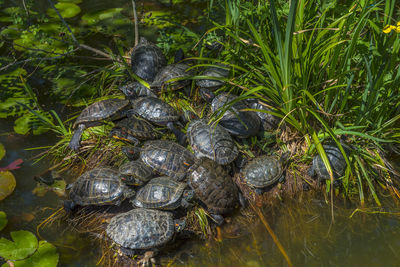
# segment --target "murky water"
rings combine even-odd
[[[273,209],[265,208],[263,214],[294,266],[398,266],[400,246],[400,209],[389,195],[382,201],[384,208],[376,209],[371,208],[363,212],[357,212],[351,216],[357,207],[357,202],[354,204],[337,200],[335,204],[335,223],[331,224],[332,220],[329,206],[322,196],[316,196],[311,193],[305,193],[297,198],[284,200],[280,206]],[[248,215],[239,215],[235,221],[222,227],[222,241],[189,241],[175,253],[164,259],[163,262],[178,266],[287,266],[287,262],[263,223],[256,217],[248,217]],[[48,192],[42,198],[32,193],[37,183],[32,178],[49,167],[48,162],[42,161],[37,165],[30,159],[39,152],[24,150],[27,148],[50,145],[58,139],[51,133],[38,136],[21,136],[12,133],[12,122],[1,120],[0,141],[7,149],[7,156],[0,162],[1,167],[18,158],[22,158],[25,162],[21,169],[13,171],[17,180],[17,186],[15,192],[0,203],[0,209],[7,213],[10,224],[2,231],[5,237],[11,231],[25,229],[36,233],[37,227],[44,219],[61,206],[62,200],[54,192]],[[66,226],[61,222],[38,232],[41,236],[56,245],[60,254],[60,266],[96,266],[99,254],[98,244],[85,236],[66,230]],[[98,10],[114,7],[130,8],[129,1],[83,1],[82,10]],[[163,7],[147,0],[146,5],[158,9]],[[189,13],[192,6],[188,6],[181,10]],[[39,1],[46,8],[45,1]]]

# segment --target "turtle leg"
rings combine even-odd
[[[154,257],[155,257],[156,253],[155,251],[146,251],[142,259],[138,261],[138,266],[145,267],[156,266],[156,261]]]
[[[168,122],[167,124],[167,128],[171,130],[176,137],[179,144],[180,144],[185,147],[187,146],[187,139],[186,135],[177,129],[172,122]]]
[[[67,212],[71,212],[75,209],[76,205],[72,200],[65,200],[64,203],[64,210]]]
[[[75,130],[74,134],[71,139],[69,145],[70,148],[75,151],[78,151],[80,147],[80,143],[81,137],[83,132],[86,127],[84,124],[79,124],[77,129]]]
[[[221,226],[225,221],[222,215],[216,214],[210,214],[211,217],[214,222],[219,226]]]
[[[242,208],[246,208],[248,205],[249,204],[247,200],[240,191],[238,194],[239,202]]]

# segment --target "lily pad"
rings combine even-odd
[[[14,242],[11,241],[5,238],[0,238],[0,256],[8,260],[20,260],[24,259],[33,254],[36,250],[38,246],[38,242],[36,237],[32,232],[22,230],[20,231],[11,232],[11,236]]]
[[[4,145],[1,143],[0,144],[0,160],[5,156],[6,152]]]
[[[15,267],[56,267],[58,263],[59,259],[59,255],[55,246],[50,243],[46,241],[40,241],[39,246],[36,252],[30,257],[26,259],[21,261],[17,261],[13,262]],[[6,264],[2,266],[4,267],[9,266]]]
[[[43,183],[37,183],[37,186],[33,189],[32,193],[36,195],[41,197],[45,195],[48,191],[52,191],[58,195],[60,197],[65,195],[66,182],[63,180],[57,180],[51,185],[50,186]]]
[[[2,211],[0,211],[0,231],[6,226],[8,222],[6,213]]]
[[[16,181],[14,176],[11,172],[7,171],[1,171],[0,174],[0,200],[2,200],[11,194],[14,190],[16,185]]]
[[[81,11],[80,7],[77,5],[73,3],[61,2],[62,3],[57,3],[55,6],[63,18],[70,18],[74,17],[80,13]],[[50,17],[58,18],[58,16],[56,12],[52,9],[49,9],[48,8],[47,13]]]

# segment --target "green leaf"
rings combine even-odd
[[[7,171],[0,171],[0,200],[2,200],[11,194],[14,190],[16,185],[16,181],[14,176],[11,172]]]
[[[0,160],[5,156],[6,152],[4,145],[1,143],[0,144]]]
[[[30,116],[21,116],[21,117],[16,120],[15,119],[14,126],[14,130],[16,133],[24,135],[28,133],[30,129],[29,124],[30,120]]]
[[[0,211],[0,231],[6,226],[8,222],[6,213],[2,211]]]
[[[24,259],[33,254],[36,250],[38,246],[38,241],[34,234],[28,231],[21,230],[19,231],[11,232],[11,236],[14,242],[11,241],[5,238],[0,238],[0,256],[8,260],[19,260]]]
[[[59,259],[59,254],[58,254],[55,246],[50,243],[46,241],[40,241],[39,246],[36,252],[30,257],[24,260],[20,261],[15,261],[14,264],[15,267],[56,267],[58,263]],[[8,266],[6,263],[3,267]]]
[[[80,13],[81,11],[80,7],[77,5],[73,3],[70,3],[63,2],[55,4],[55,6],[63,18],[70,18],[74,17]],[[50,17],[58,18],[58,16],[54,10],[53,9],[49,9],[48,8],[47,13]]]

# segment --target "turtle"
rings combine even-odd
[[[123,119],[117,122],[114,128],[110,131],[110,136],[118,140],[126,141],[127,142],[136,145],[139,143],[139,140],[146,140],[157,139],[161,137],[161,133],[156,130],[153,125],[145,120],[138,118],[132,115],[131,117]]]
[[[280,118],[269,113],[269,112],[273,112],[273,110],[267,106],[270,106],[266,103],[257,99],[253,98],[251,99],[247,99],[247,103],[251,109],[261,110],[259,111],[255,111],[261,120],[261,125],[263,130],[266,131],[272,131],[276,129],[280,121]]]
[[[121,165],[119,168],[120,179],[125,183],[129,185],[140,186],[148,182],[154,175],[154,174],[153,170],[141,161],[140,160],[137,160],[133,161],[129,161]]]
[[[223,78],[228,78],[229,74],[229,70],[228,66],[219,63],[214,66],[211,66],[205,69],[203,73],[200,75],[204,76],[208,76],[210,78],[202,79],[197,79],[196,81],[196,85],[200,88],[199,92],[201,96],[206,95],[204,94],[209,94],[210,91],[214,91],[223,86],[224,84]],[[212,79],[212,77],[214,77],[217,79]]]
[[[231,212],[236,207],[239,202],[239,191],[231,178],[221,165],[219,165],[215,162],[207,158],[203,158],[193,166],[189,175],[188,185],[193,189],[197,199],[204,203],[214,219],[219,225],[223,223],[224,220],[221,214],[225,214]]]
[[[81,136],[83,132],[86,128],[97,126],[102,124],[103,120],[107,119],[111,120],[115,120],[119,119],[125,115],[122,111],[129,106],[129,100],[117,99],[108,99],[100,101],[94,103],[85,108],[80,114],[73,125],[73,128],[76,129],[70,141],[69,146],[72,150],[78,151],[80,147],[80,142]]]
[[[250,188],[254,189],[257,194],[262,194],[265,190],[265,189],[281,180],[283,180],[284,176],[284,163],[287,157],[287,154],[284,154],[279,160],[276,156],[263,155],[255,158],[246,164],[243,169],[241,173],[243,180]]]
[[[150,181],[143,187],[139,189],[134,199],[131,201],[134,206],[141,208],[146,208],[166,210],[172,210],[176,209],[181,206],[186,208],[190,206],[189,203],[193,198],[194,195],[193,190],[187,189],[187,183],[177,182],[166,176],[154,178]]]
[[[239,138],[245,138],[257,135],[260,131],[260,126],[261,124],[260,119],[254,111],[244,111],[250,107],[243,101],[232,102],[238,97],[228,93],[222,93],[212,99],[211,106],[211,111],[219,115],[222,110],[225,110],[219,122],[219,124],[227,130],[231,134]]]
[[[139,82],[135,81],[133,82],[131,82],[119,87],[119,89],[129,100],[133,100],[139,97],[143,97],[148,96],[157,97],[151,90]]]
[[[154,263],[154,257],[156,252],[161,248],[169,244],[175,239],[176,235],[184,229],[186,221],[182,220],[174,220],[173,215],[171,212],[150,209],[138,208],[117,215],[112,218],[107,226],[106,231],[107,236],[116,244],[118,245],[121,251],[129,255],[144,253],[144,258],[138,263],[149,267],[150,261]]]
[[[173,132],[177,139],[179,143],[185,145],[186,143],[186,136],[180,131],[175,127],[174,122],[179,123],[180,116],[174,108],[160,99],[153,97],[140,97],[132,102],[133,110],[132,108],[131,112],[157,125],[161,126],[165,126]]]
[[[144,142],[142,148],[137,148],[136,151],[140,153],[140,159],[146,164],[152,168],[157,172],[168,176],[172,179],[179,182],[183,181],[185,179],[186,175],[190,168],[196,161],[195,156],[188,150],[182,146],[172,141],[168,140],[153,140]]]
[[[177,63],[175,64],[171,64],[164,67],[157,74],[154,80],[150,86],[151,89],[158,93],[159,93],[165,89],[176,90],[180,89],[190,84],[191,81],[188,79],[184,79],[192,75],[192,71],[188,71],[189,65],[184,63]]]
[[[344,175],[345,171],[347,165],[343,155],[340,150],[336,145],[328,144],[322,146],[329,160],[329,162],[333,172],[333,178],[335,179],[340,177]],[[317,177],[319,181],[325,180],[329,180],[331,179],[329,174],[324,163],[323,163],[322,159],[318,153],[313,159],[312,165],[307,173],[312,177]],[[342,145],[346,153],[347,146],[343,144]]]
[[[236,146],[228,132],[221,126],[219,124],[215,125],[209,125],[206,119],[200,119],[190,122],[190,123],[187,129],[187,134],[189,142],[197,158],[206,157],[213,160],[219,164],[224,165],[228,164],[235,160],[238,155],[238,150]]]
[[[118,171],[107,167],[99,167],[86,172],[78,177],[76,181],[68,185],[67,189],[69,189],[69,200],[64,201],[64,208],[68,211],[73,210],[77,205],[84,206],[93,205],[97,206],[108,205],[120,205],[124,199],[133,197],[135,194],[134,190],[126,185],[120,180]]]
[[[168,63],[161,49],[143,37],[141,37],[139,43],[134,48],[131,54],[131,64],[132,72],[139,77],[144,80],[148,82],[152,82],[159,71],[163,67]]]

